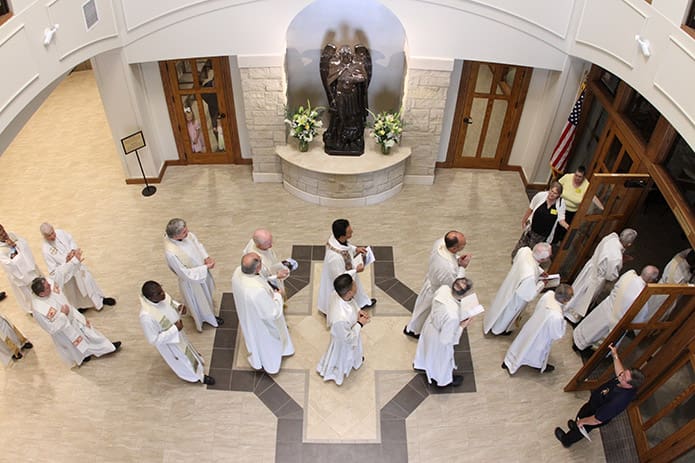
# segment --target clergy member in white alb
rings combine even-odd
[[[275,374],[279,372],[283,356],[289,356],[294,354],[294,349],[283,313],[283,300],[278,290],[274,290],[260,274],[262,267],[261,257],[255,253],[249,253],[242,257],[241,266],[235,269],[232,279],[232,285],[233,295],[241,328],[247,349],[249,364],[255,369],[263,369],[266,373]]]
[[[357,273],[364,271],[364,266],[360,259],[354,259],[359,255],[366,256],[366,248],[353,246],[347,241],[352,238],[353,231],[347,219],[336,219],[332,225],[332,234],[328,240],[322,269],[318,299],[318,311],[327,314],[331,296],[334,291],[333,282],[340,274],[347,273],[353,277],[357,286],[357,291],[354,297],[357,304],[361,309],[368,309],[373,307],[377,300],[369,297],[365,291]]]
[[[458,386],[463,382],[463,375],[454,375],[453,373],[456,368],[454,356],[454,346],[458,344],[463,331],[471,322],[472,317],[462,318],[461,301],[472,288],[472,282],[466,278],[457,278],[451,286],[443,285],[436,291],[433,299],[431,312],[424,325],[417,347],[414,362],[414,368],[425,371],[429,382],[439,387]]]
[[[143,284],[140,297],[141,307],[139,317],[142,328],[149,343],[155,346],[167,364],[179,378],[189,382],[200,382],[207,385],[216,384],[213,378],[204,374],[204,361],[201,355],[190,342],[183,330],[183,324],[179,314],[186,314],[186,306],[174,300],[166,293],[158,282],[148,281]]]
[[[18,303],[25,312],[31,314],[31,305],[32,297],[30,285],[34,278],[42,276],[40,271],[36,265],[33,255],[26,240],[12,233],[7,233],[2,225],[0,225],[0,263],[5,271]]]
[[[258,229],[254,231],[252,238],[247,244],[242,253],[247,254],[253,252],[257,253],[262,259],[262,268],[261,275],[269,281],[279,289],[281,294],[285,297],[284,280],[289,276],[290,271],[277,256],[273,248],[273,237],[270,231],[263,229]]]
[[[669,284],[684,285],[692,282],[693,274],[693,268],[695,268],[695,252],[691,248],[687,248],[674,256],[665,267],[662,275],[658,282],[660,284]],[[639,323],[647,321],[656,313],[668,296],[666,295],[653,295],[649,299],[639,314],[635,317],[634,322]],[[661,315],[660,319],[667,319],[677,302],[677,298],[670,307]]]
[[[0,315],[0,360],[5,366],[9,365],[11,360],[18,360],[23,358],[22,349],[31,349],[33,346],[23,334],[8,320],[4,316]]]
[[[194,234],[189,231],[184,220],[179,218],[172,218],[167,225],[164,239],[165,255],[169,268],[177,275],[180,289],[190,314],[194,319],[197,331],[202,332],[202,323],[207,323],[214,327],[221,325],[225,322],[219,317],[215,316],[213,298],[215,287],[214,281],[210,271],[215,265],[215,260],[210,256]]]
[[[334,292],[331,296],[327,317],[331,338],[328,348],[317,365],[317,372],[323,377],[324,381],[334,381],[339,387],[343,382],[344,378],[348,377],[352,369],[360,369],[364,359],[361,335],[361,330],[365,324],[369,323],[370,319],[367,313],[359,309],[354,300],[354,296],[357,290],[356,283],[348,273],[337,276],[334,282]]]
[[[545,283],[541,279],[544,272],[540,265],[550,259],[552,251],[550,244],[543,242],[535,245],[532,251],[528,246],[520,248],[514,258],[512,266],[485,315],[483,327],[485,335],[491,331],[495,335],[510,335],[515,320],[528,303],[534,299],[544,287]]]
[[[614,232],[607,235],[599,242],[592,256],[584,266],[572,285],[574,296],[564,307],[565,315],[571,322],[577,323],[585,316],[592,301],[600,292],[606,281],[615,281],[618,277],[622,268],[624,251],[633,244],[637,236],[637,231],[628,228],[623,230],[619,235]]]
[[[44,239],[42,250],[44,259],[47,265],[50,276],[62,289],[70,304],[82,311],[87,308],[93,307],[97,310],[101,310],[104,305],[114,306],[117,301],[111,297],[105,297],[85,264],[82,250],[77,245],[70,234],[63,230],[56,229],[50,224],[44,223],[39,227]]]
[[[464,248],[466,244],[466,237],[460,231],[449,231],[445,236],[435,241],[430,254],[428,271],[424,283],[415,303],[412,316],[408,324],[403,331],[405,335],[418,338],[426,319],[430,312],[435,291],[443,285],[450,287],[456,278],[465,277],[465,271],[471,259],[471,254],[458,255]]]
[[[117,351],[121,345],[120,341],[112,342],[94,328],[88,320],[70,304],[63,294],[61,289],[56,283],[40,276],[32,282],[33,302],[33,315],[38,324],[51,336],[61,357],[70,366],[79,365],[90,360],[92,356],[99,357]]]
[[[555,368],[548,360],[552,343],[565,335],[566,323],[563,316],[563,304],[570,300],[573,294],[571,286],[564,284],[560,284],[555,291],[548,291],[540,298],[532,315],[522,328],[505,355],[502,368],[508,370],[510,374],[514,374],[521,366],[525,365],[537,369],[541,372],[552,372]]]
[[[598,347],[618,323],[648,283],[656,282],[660,271],[657,267],[649,265],[644,267],[639,275],[633,270],[626,271],[618,280],[609,295],[575,327],[573,334],[574,343],[573,348],[579,351]]]

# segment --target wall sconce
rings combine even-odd
[[[635,38],[639,46],[641,52],[645,57],[649,57],[651,55],[650,44],[649,40],[644,38],[639,35],[636,35]]]
[[[49,28],[44,29],[44,38],[43,42],[44,46],[48,46],[52,41],[56,32],[59,28],[59,24],[55,24]]]

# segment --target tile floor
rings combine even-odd
[[[519,235],[518,219],[528,204],[516,173],[472,170],[439,170],[433,186],[407,185],[397,197],[378,205],[348,209],[315,206],[288,195],[279,184],[253,184],[250,166],[185,166],[169,168],[154,197],[142,198],[139,186],[127,186],[91,72],[87,71],[69,75],[0,158],[3,180],[0,186],[1,223],[28,240],[41,267],[39,224],[45,220],[71,232],[84,251],[90,269],[107,294],[118,298],[118,305],[86,316],[109,337],[124,342],[122,352],[71,370],[61,362],[48,336],[8,298],[0,308],[36,345],[23,360],[0,370],[0,461],[205,462],[342,461],[479,462],[605,461],[600,435],[567,451],[553,437],[553,428],[567,421],[585,400],[587,393],[564,393],[562,389],[581,364],[571,349],[571,331],[552,349],[551,360],[558,370],[545,376],[524,368],[511,378],[499,365],[511,340],[483,337],[480,319],[467,328],[475,392],[425,395],[425,386],[412,371],[373,366],[373,399],[379,412],[377,441],[355,445],[356,438],[338,444],[306,439],[307,404],[312,400],[306,384],[350,397],[350,386],[365,378],[368,369],[356,371],[340,389],[332,383],[312,383],[313,368],[324,348],[325,333],[305,330],[302,350],[284,363],[287,368],[274,378],[244,370],[231,300],[229,279],[254,228],[263,226],[274,231],[276,251],[284,257],[294,253],[307,263],[318,259],[334,218],[348,217],[355,231],[354,241],[392,249],[392,258],[382,258],[374,270],[372,292],[379,300],[375,316],[401,321],[422,283],[432,242],[449,229],[462,229],[468,239],[467,251],[474,255],[469,271],[482,304],[488,304],[509,268],[509,252]],[[138,287],[147,279],[157,279],[176,297],[177,285],[163,258],[162,239],[165,223],[176,215],[185,218],[218,263],[214,271],[218,286],[216,297],[229,324],[197,333],[190,319],[184,322],[190,338],[209,362],[210,373],[219,379],[215,389],[179,381],[143,337],[138,321]],[[287,311],[293,336],[304,319],[310,318],[312,266],[305,264],[289,285],[294,292]],[[408,343],[394,320],[392,332],[385,331],[365,348],[368,364],[378,365],[383,350]]]

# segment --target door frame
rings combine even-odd
[[[198,57],[159,61],[159,67],[168,111],[179,159],[173,163],[181,165],[196,164],[250,164],[251,160],[242,158],[241,153],[233,94],[229,58],[225,56],[219,57]],[[229,134],[225,134],[226,156],[210,156],[206,159],[196,155],[197,159],[192,156],[186,131],[186,123],[181,106],[181,96],[192,93],[196,89],[186,90],[180,90],[174,85],[175,63],[182,60],[197,60],[200,59],[208,59],[213,61],[217,91],[215,92],[222,101],[226,116],[224,120]],[[197,69],[194,65],[193,74],[193,81],[198,83]],[[197,94],[206,93],[213,93],[208,90],[202,91],[198,90]]]
[[[481,158],[477,157],[457,162],[464,145],[467,130],[469,125],[465,120],[469,117],[473,99],[476,95],[475,86],[477,79],[477,69],[484,65],[494,65],[493,80],[498,66],[512,66],[499,63],[493,63],[465,60],[463,65],[451,130],[446,160],[437,163],[437,167],[463,167],[497,169],[506,167],[517,130],[530,83],[533,69],[528,67],[517,66],[513,84],[509,89],[510,95],[506,99],[508,104],[504,122],[501,132],[496,154],[494,158]],[[484,140],[483,133],[480,140]]]

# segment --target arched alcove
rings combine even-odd
[[[326,44],[333,42],[336,46],[362,44],[370,50],[373,64],[373,73],[368,92],[370,110],[375,112],[399,110],[403,93],[406,64],[405,53],[405,31],[399,19],[387,8],[375,0],[317,0],[301,11],[291,22],[287,31],[286,71],[287,75],[287,103],[290,110],[306,104],[308,98],[314,106],[327,106],[328,102],[320,79],[319,70],[320,52]]]

